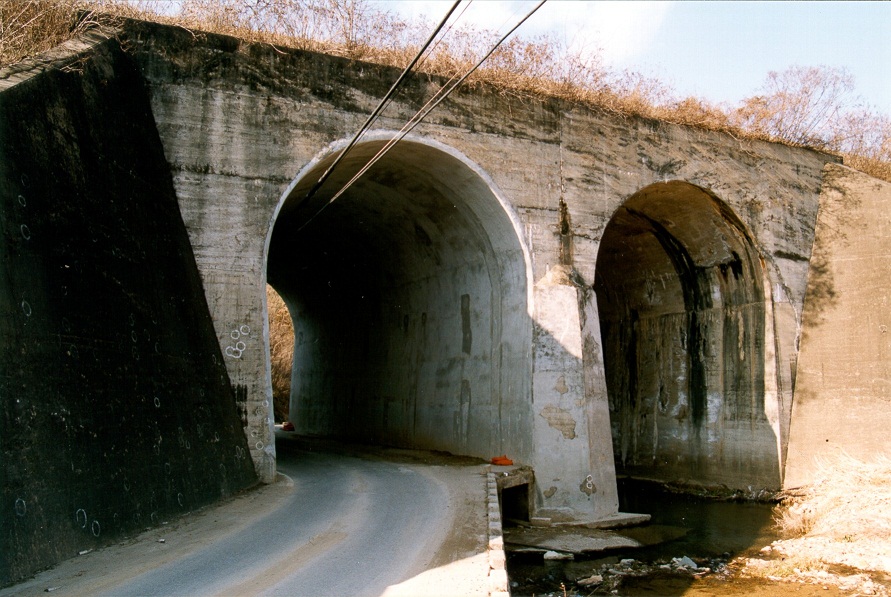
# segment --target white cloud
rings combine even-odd
[[[605,63],[620,66],[626,66],[645,53],[654,37],[658,32],[672,6],[672,2],[618,2],[614,1],[598,2],[572,2],[551,0],[539,11],[543,14],[535,16],[537,29],[544,30],[548,29],[559,35],[563,35],[568,45],[573,49],[582,51],[600,48]]]
[[[627,66],[637,57],[644,54],[672,6],[671,2],[608,1],[604,2],[549,0],[517,33],[527,37],[549,32],[562,38],[571,49],[584,52],[600,50],[605,63],[618,66]],[[536,5],[535,1],[521,1],[476,0],[468,8],[460,21],[491,29],[505,31]],[[451,2],[432,0],[376,2],[378,7],[409,17],[425,15],[432,21],[438,22],[451,6]]]

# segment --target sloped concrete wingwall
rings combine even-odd
[[[213,330],[201,285],[141,76],[117,42],[98,42],[91,50],[77,44],[58,50],[55,62],[30,63],[3,71],[0,77],[0,437],[0,584],[7,584],[64,559],[219,499],[256,482],[234,396]]]
[[[669,284],[683,294],[676,258],[705,271],[701,311],[676,299],[676,322],[700,317],[711,322],[696,345],[696,373],[690,376],[691,347],[675,325],[661,346],[682,356],[661,361],[668,372],[677,361],[669,402],[658,399],[658,385],[648,384],[635,416],[626,465],[696,482],[779,488],[786,451],[802,309],[823,165],[833,159],[820,153],[658,122],[616,116],[552,100],[515,97],[484,87],[457,92],[414,131],[411,141],[420,152],[400,154],[364,183],[365,206],[341,210],[343,227],[332,217],[310,243],[297,246],[287,259],[307,265],[328,259],[337,280],[318,269],[305,279],[315,284],[346,284],[346,265],[356,272],[357,291],[380,266],[375,293],[405,282],[398,267],[373,265],[390,257],[384,247],[392,239],[394,257],[420,259],[441,231],[445,203],[435,203],[438,216],[406,225],[411,195],[439,188],[468,214],[500,196],[504,215],[514,220],[527,271],[524,296],[503,302],[526,312],[528,351],[508,351],[530,377],[515,387],[510,408],[499,411],[487,395],[482,412],[474,409],[479,390],[469,378],[456,376],[431,389],[444,397],[436,406],[442,430],[454,430],[445,449],[460,450],[475,423],[461,418],[476,413],[501,430],[473,449],[479,455],[497,445],[536,469],[540,485],[536,508],[555,517],[598,518],[617,510],[612,450],[627,440],[609,426],[631,396],[608,393],[606,360],[617,364],[614,377],[621,377],[624,356],[603,354],[622,343],[604,342],[605,315],[599,311],[595,277],[621,279],[637,256],[598,261],[602,238],[616,213],[635,195],[634,209],[650,218],[647,230],[619,225],[611,249],[619,255],[623,244],[669,254],[656,243],[635,244],[635,238],[664,228],[673,253],[658,261],[659,270],[638,269],[637,296],[651,301],[665,295],[646,290]],[[143,24],[128,28],[128,46],[150,85],[152,106],[230,377],[245,400],[250,450],[262,478],[270,478],[274,470],[264,306],[268,239],[274,237],[268,257],[274,262],[276,217],[289,218],[301,201],[295,194],[359,127],[398,74],[398,70],[316,54],[247,44],[230,38]],[[410,430],[391,426],[405,420],[413,370],[396,368],[393,394],[372,396],[365,389],[384,387],[379,378],[364,386],[367,370],[322,399],[357,405],[366,392],[362,418],[343,425],[330,417],[351,417],[351,407],[322,406],[318,432],[348,433],[366,423],[379,442],[405,443],[412,437]],[[435,376],[476,356],[461,356],[467,331],[492,356],[496,338],[492,305],[449,281],[436,300],[450,353],[428,372]],[[327,355],[357,363],[375,347],[399,353],[397,324],[415,344],[424,309],[401,312],[381,320],[387,329],[332,320],[342,309],[328,309]],[[443,82],[421,75],[410,78],[404,92],[376,124],[378,137],[401,126]],[[270,261],[269,278],[291,296],[292,314],[301,313],[299,282],[277,279]],[[675,441],[655,446],[639,440],[653,436],[656,423],[672,426]],[[672,205],[696,218],[671,239]],[[697,417],[688,417],[691,378],[700,379]],[[458,156],[452,179],[435,168],[442,155]],[[483,192],[460,195],[469,172],[485,183]],[[724,389],[747,395],[750,405],[724,401]],[[688,189],[667,199],[659,185]],[[717,222],[733,233],[717,234],[709,227]],[[432,160],[417,167],[410,160],[424,154]],[[722,355],[731,348],[743,355],[728,361]],[[333,375],[315,362],[308,371]],[[723,370],[727,362],[752,373]],[[345,203],[361,204],[358,193]]]
[[[842,166],[830,164],[825,169],[812,259],[803,316],[803,328],[785,482],[786,487],[794,488],[816,481],[821,460],[828,463],[844,455],[868,462],[891,452],[891,278],[891,184]]]

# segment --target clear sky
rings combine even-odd
[[[670,85],[681,96],[693,95],[718,103],[736,104],[739,100],[755,94],[769,71],[778,71],[794,65],[846,67],[856,80],[856,93],[880,113],[891,116],[891,2],[741,2],[643,2],[623,1],[598,2],[550,0],[517,33],[528,37],[550,30],[583,51],[599,48],[607,66],[638,71]],[[488,28],[506,30],[537,2],[476,0],[463,17]],[[374,0],[374,6],[407,16],[424,14],[437,22],[450,7],[451,0]]]

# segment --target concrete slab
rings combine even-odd
[[[546,529],[538,528],[512,527],[504,530],[505,544],[506,550],[511,551],[522,547],[527,552],[531,548],[542,551],[553,551],[578,554],[594,553],[608,550],[641,547],[642,543],[613,531],[598,529],[589,529],[582,527],[553,527]]]
[[[619,512],[614,515],[602,518],[592,522],[586,523],[583,526],[594,529],[613,529],[643,524],[649,522],[651,518],[650,514],[628,513]]]
[[[510,527],[504,530],[505,550],[517,553],[523,553],[553,551],[577,554],[589,554],[612,550],[645,547],[670,541],[684,536],[688,530],[679,527],[664,525],[645,525],[632,528],[626,528],[621,531],[591,528],[585,526],[541,528],[519,527]]]

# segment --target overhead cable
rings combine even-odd
[[[304,200],[311,198],[330,176],[332,172],[353,147],[361,136],[374,122],[389,102],[391,98],[412,69],[417,63],[444,26],[452,14],[457,8],[462,0],[456,0],[447,13],[411,62],[404,70],[400,76],[393,84],[388,92],[381,100],[378,105],[346,147],[320,177],[307,194]]]
[[[481,66],[502,43],[540,8],[547,0],[541,0],[534,8],[496,43],[472,68],[453,84],[449,87],[440,89],[403,127],[395,136],[391,139],[324,205],[299,229],[301,229],[307,225],[327,207],[345,193],[347,189],[363,175],[393,147],[418,125],[422,120],[475,71]]]

